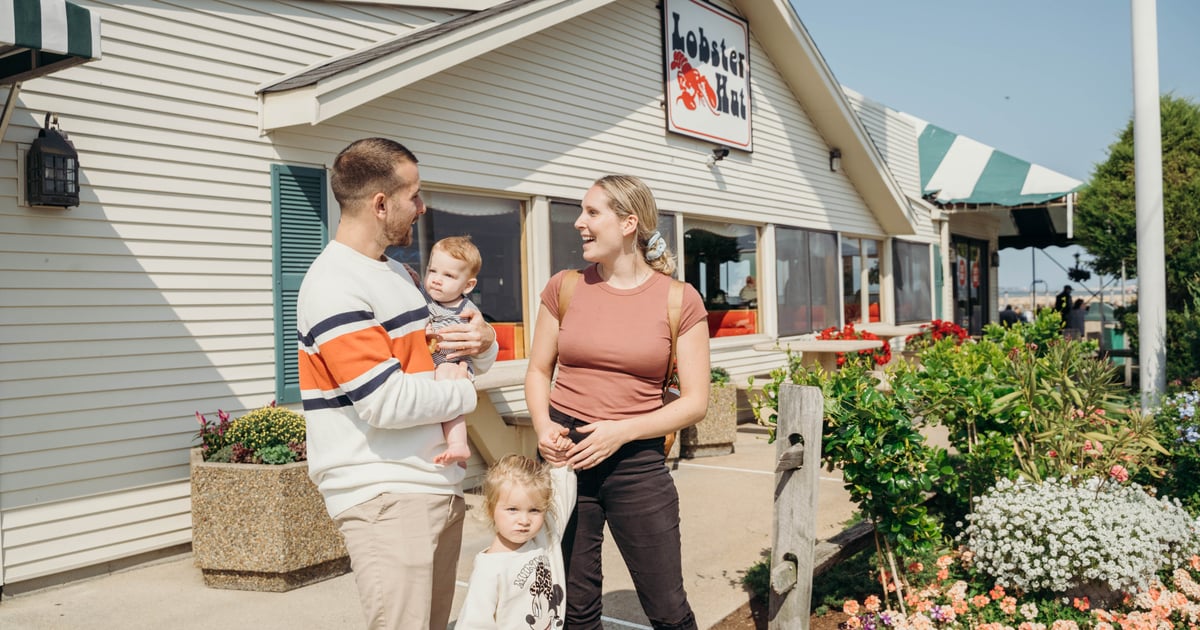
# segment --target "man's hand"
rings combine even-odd
[[[467,323],[451,325],[438,330],[439,341],[439,349],[446,354],[447,358],[452,360],[477,355],[487,350],[495,341],[495,332],[479,311],[470,310],[463,315],[470,317]]]

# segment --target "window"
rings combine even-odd
[[[742,293],[749,279],[757,275],[757,229],[753,226],[688,219],[683,220],[684,234],[684,251],[682,259],[685,280],[694,286],[704,298],[709,314],[709,337],[718,337],[758,333],[757,318],[757,298],[748,298],[751,292]]]
[[[574,203],[563,201],[551,201],[550,206],[550,233],[551,273],[573,268],[577,269],[587,265],[582,256],[582,240],[578,231],[573,225],[581,213],[581,206],[579,202]]]
[[[276,164],[271,167],[273,231],[273,302],[275,329],[275,398],[281,404],[301,401],[298,379],[298,344],[296,322],[296,300],[304,274],[328,241],[326,179],[325,170]]]
[[[581,202],[554,201],[550,202],[550,234],[551,272],[555,273],[564,269],[581,268],[587,265],[582,256],[582,241],[574,224],[581,212]],[[675,250],[675,214],[660,212],[658,216],[658,230],[667,243],[673,253],[678,254]]]
[[[500,351],[498,361],[525,358],[525,333],[523,312],[524,278],[522,267],[522,203],[516,200],[451,193],[424,191],[422,195],[428,209],[427,213],[418,221],[413,246],[406,248],[389,247],[386,255],[410,265],[419,272],[423,271],[433,244],[442,238],[468,234],[481,253],[483,260],[476,288],[468,295],[496,330]]]
[[[810,231],[779,226],[775,229],[776,243],[777,309],[780,336],[805,334],[839,324],[838,297],[837,239],[835,234]]]
[[[897,240],[894,244],[893,253],[893,274],[895,289],[897,323],[924,321],[932,320],[931,287],[930,246],[926,244],[905,242]]]
[[[844,321],[850,323],[876,322],[881,320],[879,297],[880,287],[879,242],[875,240],[851,238],[842,238],[843,291]],[[862,317],[864,312],[868,314],[867,318]]]

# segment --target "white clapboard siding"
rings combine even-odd
[[[0,345],[0,492],[1,584],[14,582],[187,542],[190,538],[186,450],[194,444],[196,410],[212,415],[218,407],[238,413],[270,402],[274,395],[274,331],[271,291],[271,162],[322,164],[352,137],[344,133],[285,159],[269,137],[259,135],[257,86],[324,60],[458,14],[450,11],[306,1],[248,0],[126,3],[80,0],[103,18],[103,59],[25,83],[0,153]],[[16,207],[17,147],[32,141],[46,111],[54,111],[81,155],[81,206],[60,211]]]
[[[660,47],[657,12],[651,5],[619,3],[563,24],[552,31],[461,65],[331,121],[336,124],[402,138],[422,156],[424,181],[577,198],[596,175],[614,171],[639,173],[649,179],[662,208],[754,222],[766,221],[873,235],[882,231],[845,175],[828,170],[828,149],[758,46],[753,46],[756,152],[746,155],[735,152],[718,167],[725,186],[704,185],[704,195],[696,195],[692,182],[714,178],[704,161],[712,145],[661,133],[661,72],[652,53]],[[588,52],[618,37],[633,50],[618,63],[607,64]],[[630,13],[641,15],[642,30],[629,31]],[[302,129],[288,130],[281,136],[307,133]]]
[[[921,200],[920,169],[917,134],[911,119],[848,88],[842,88],[855,112],[859,117],[905,195],[911,200]],[[916,210],[913,215],[916,234],[912,239],[936,242],[939,236],[935,230],[930,214],[913,203]]]

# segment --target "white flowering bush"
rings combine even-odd
[[[1120,485],[1093,478],[1077,484],[1069,479],[1048,479],[1038,483],[1026,481],[1002,481],[976,500],[960,539],[973,554],[977,570],[994,578],[996,584],[1029,592],[1043,590],[1062,592],[1087,585],[1102,585],[1119,592],[1146,586],[1161,568],[1178,566],[1200,550],[1200,525],[1183,510],[1178,501],[1153,498],[1138,484]]]

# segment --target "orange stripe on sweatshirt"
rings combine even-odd
[[[433,371],[435,367],[430,353],[423,327],[405,335],[392,340],[392,355],[399,359],[404,372],[411,374]]]
[[[433,371],[434,367],[422,328],[392,340],[381,327],[372,327],[345,334],[320,345],[318,356],[301,351],[299,356],[300,378],[300,389],[319,389],[323,391],[330,391],[358,378],[390,358],[396,358],[405,372],[410,374]],[[385,349],[387,354],[379,351]]]
[[[321,343],[318,348],[322,360],[339,383],[348,383],[360,377],[392,357],[392,341],[381,326],[373,326],[368,328],[352,331]]]

